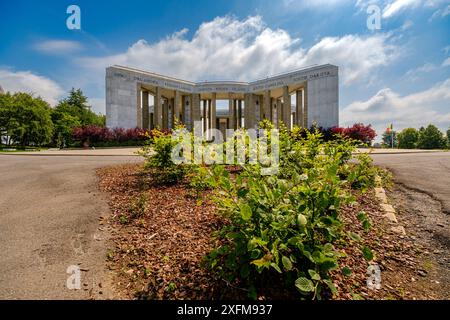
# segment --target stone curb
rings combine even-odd
[[[385,189],[381,187],[377,187],[374,189],[376,198],[380,201],[380,205],[385,214],[382,216],[392,224],[395,224],[395,226],[392,226],[390,230],[395,233],[403,235],[407,235],[403,226],[398,225],[398,221],[396,216],[396,212],[392,205],[388,203],[387,197],[386,194]],[[381,185],[381,180],[377,175],[376,180],[377,184]]]

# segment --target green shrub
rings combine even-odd
[[[293,140],[280,131],[280,169],[277,175],[261,176],[259,165],[244,165],[242,173],[233,177],[221,166],[215,166],[210,172],[208,182],[215,191],[215,200],[218,205],[219,212],[230,221],[215,235],[219,244],[206,258],[208,265],[222,277],[231,282],[235,281],[249,290],[249,296],[255,298],[259,289],[264,287],[268,279],[278,279],[289,288],[296,289],[306,297],[321,298],[325,290],[332,293],[336,290],[330,278],[330,271],[337,268],[340,255],[334,248],[333,243],[342,236],[342,224],[339,218],[339,211],[342,204],[354,200],[349,191],[351,186],[367,188],[375,183],[375,176],[372,171],[373,167],[367,157],[361,155],[355,171],[350,172],[348,162],[355,147],[351,140],[341,140],[324,142],[320,133],[309,133],[306,139]],[[342,171],[352,175],[350,180],[341,179]]]
[[[145,159],[145,168],[152,176],[153,183],[158,184],[173,184],[183,180],[188,168],[182,164],[175,164],[172,159],[172,152],[178,141],[170,135],[158,130],[154,129],[151,134],[151,137],[146,145],[142,149],[140,153]]]
[[[370,188],[375,187],[376,183],[376,178],[378,174],[377,168],[373,166],[373,160],[368,153],[361,153],[356,156],[357,162],[356,164],[352,163],[344,166],[344,170],[346,170],[347,179],[353,189],[359,189],[365,192]]]
[[[210,189],[212,187],[209,181],[208,169],[206,167],[202,166],[201,167],[197,167],[192,169],[191,172],[191,176],[189,184],[190,188],[194,189],[195,194],[196,199],[197,198],[199,197],[201,192]]]

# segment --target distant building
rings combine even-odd
[[[251,82],[223,81],[191,82],[145,71],[121,66],[113,66],[106,69],[106,123],[108,127],[140,128],[151,129],[156,127],[163,128],[174,128],[175,118],[185,124],[188,129],[192,129],[194,121],[201,121],[204,129],[220,129],[255,128],[261,119],[268,119],[276,125],[282,122],[290,129],[294,124],[303,127],[310,127],[314,124],[326,128],[338,126],[339,97],[338,92],[338,67],[330,64],[306,68]],[[219,100],[227,109],[219,109]]]
[[[0,84],[0,94],[4,94],[5,92]]]

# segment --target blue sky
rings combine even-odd
[[[53,104],[66,95],[70,87],[80,87],[88,96],[95,111],[104,113],[104,68],[112,64],[126,65],[193,80],[232,79],[249,80],[317,63],[331,63],[340,66],[340,124],[345,125],[361,122],[373,124],[379,133],[392,121],[397,130],[408,126],[420,127],[431,122],[446,130],[450,125],[450,0],[332,0],[298,1],[294,0],[198,1],[39,1],[0,1],[0,84],[5,90],[34,92]],[[69,30],[66,26],[67,6],[77,4],[81,10],[81,30]],[[381,30],[369,30],[366,23],[369,15],[366,11],[369,5],[375,5],[380,9]]]

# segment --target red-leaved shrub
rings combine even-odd
[[[134,144],[132,143],[140,144],[147,139],[148,130],[139,128],[128,128],[130,129],[118,128],[110,129],[105,127],[101,127],[93,125],[87,126],[74,128],[72,132],[72,136],[74,140],[80,141],[82,146],[87,146],[91,145],[102,144],[107,145],[108,143],[112,145],[129,144]]]

